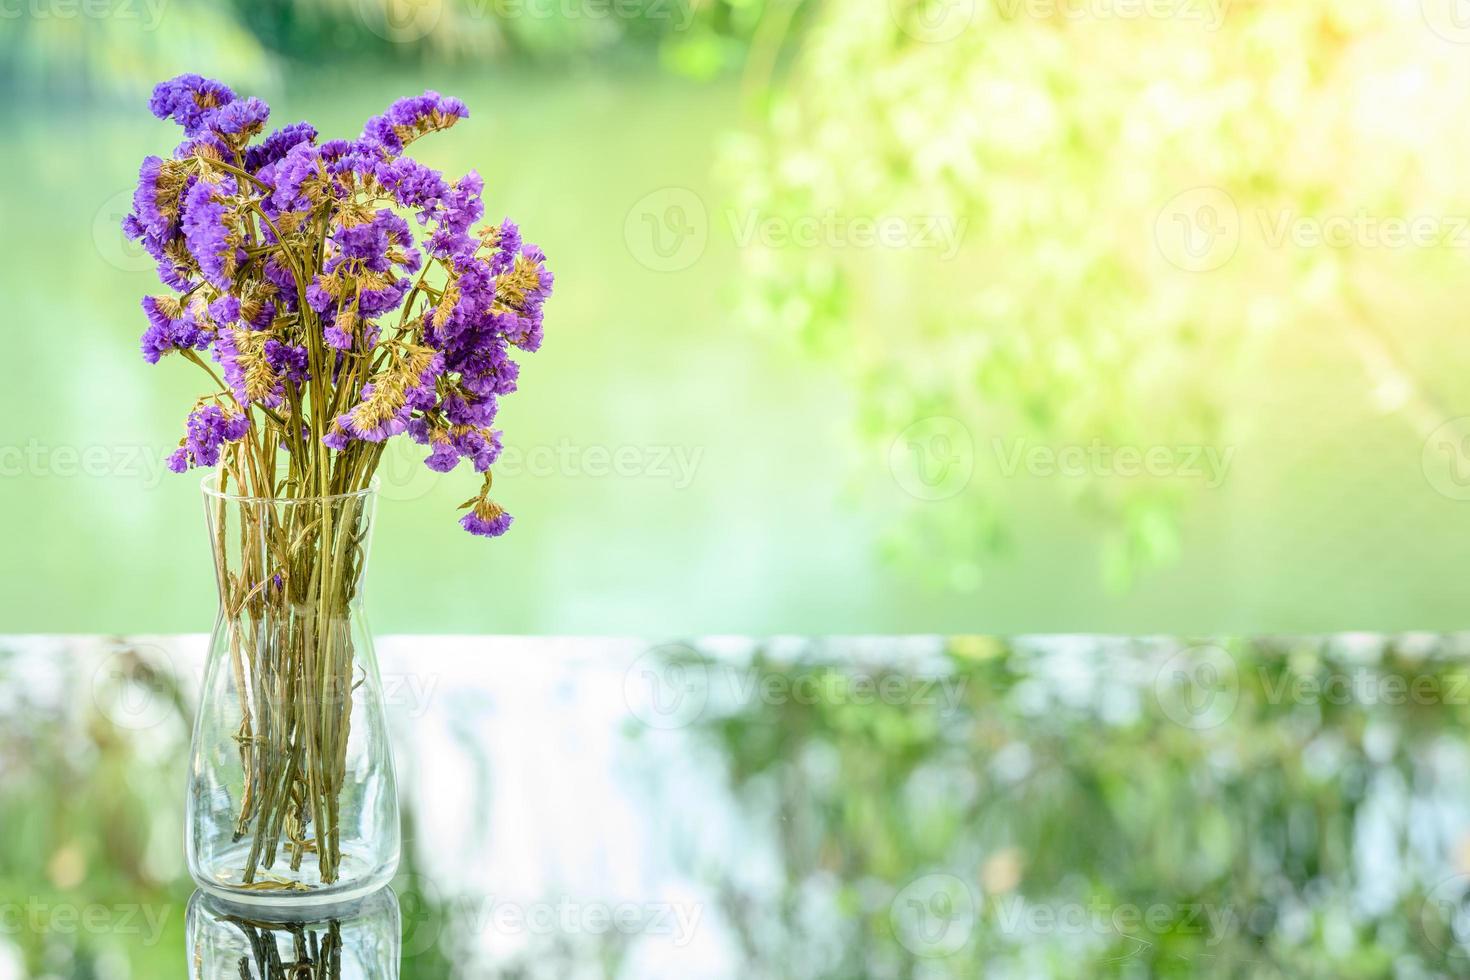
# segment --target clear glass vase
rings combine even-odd
[[[198,890],[189,902],[186,918],[187,975],[192,980],[394,980],[400,976],[401,944],[401,919],[398,901],[391,889],[384,888],[355,903],[333,907],[315,907],[309,917],[275,918],[232,906]]]
[[[220,598],[192,741],[186,820],[188,866],[199,887],[231,903],[268,907],[350,902],[384,886],[396,872],[400,852],[400,828],[395,776],[378,666],[363,610],[363,585],[377,488],[326,497],[249,498],[220,492],[216,476],[204,481],[207,521]]]

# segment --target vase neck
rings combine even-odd
[[[229,617],[246,612],[261,616],[288,608],[328,616],[351,613],[361,607],[376,496],[375,491],[321,498],[246,498],[225,496],[205,490],[205,503],[209,536],[223,612]]]

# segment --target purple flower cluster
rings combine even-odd
[[[236,94],[222,83],[191,73],[178,76],[155,87],[148,107],[158,119],[172,119],[184,129],[186,136],[193,137],[206,131],[215,110],[233,102]]]
[[[228,415],[217,405],[208,405],[190,414],[186,424],[186,435],[180,446],[167,460],[168,469],[180,474],[192,466],[213,466],[218,463],[222,445],[242,439],[249,429],[249,417],[244,415]]]
[[[210,331],[201,325],[193,309],[170,297],[144,296],[142,303],[149,325],[142,337],[141,344],[144,357],[149,363],[156,363],[162,355],[171,350],[206,349],[211,339]]]
[[[367,123],[358,139],[318,142],[317,130],[304,121],[283,127],[251,145],[270,117],[266,103],[190,73],[157,85],[149,104],[153,114],[181,125],[185,139],[170,158],[146,158],[124,229],[156,259],[162,281],[182,296],[145,298],[144,356],[151,363],[173,350],[210,350],[239,413],[208,405],[189,416],[187,437],[168,462],[176,470],[217,464],[223,447],[250,432],[253,405],[272,410],[260,424],[282,425],[276,411],[325,398],[335,406],[326,431],[306,434],[335,455],[403,433],[427,448],[426,466],[447,473],[464,460],[485,474],[501,453],[501,433],[493,428],[500,397],[516,390],[519,369],[510,352],[538,350],[543,338],[543,307],[554,283],[541,250],[523,241],[513,221],[477,228],[484,216],[483,180],[473,171],[456,181],[402,154],[413,140],[453,125],[470,115],[462,102],[432,91],[397,101]],[[461,523],[474,534],[502,534],[512,518],[487,497],[485,488]],[[343,412],[338,387],[352,393]]]
[[[470,511],[461,518],[460,523],[464,529],[475,535],[490,537],[497,537],[506,533],[514,518],[502,508],[488,500],[481,498]]]
[[[228,202],[238,191],[234,178],[225,175],[217,184],[201,180],[192,185],[184,197],[183,235],[185,243],[207,281],[221,289],[230,289],[234,270],[243,254],[232,236],[237,220]]]
[[[363,138],[380,144],[395,156],[402,153],[406,141],[429,132],[446,128],[457,120],[469,117],[468,110],[461,100],[445,97],[431,90],[420,96],[401,99],[392,104],[385,113],[369,120],[365,125]]]

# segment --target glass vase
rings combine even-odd
[[[187,974],[190,980],[395,980],[400,976],[401,945],[401,919],[398,901],[391,889],[385,888],[346,906],[314,906],[310,916],[283,918],[265,916],[256,911],[237,908],[202,891],[195,891],[186,913]]]
[[[324,497],[249,497],[220,492],[217,476],[204,482],[207,523],[220,598],[192,740],[186,821],[188,867],[199,888],[231,903],[263,907],[351,902],[384,886],[396,872],[401,846],[395,775],[378,666],[363,609],[363,584],[377,488]]]

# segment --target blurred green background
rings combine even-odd
[[[1463,623],[1460,571],[1470,519],[1463,299],[1470,239],[1465,103],[1470,87],[1470,37],[1447,3],[1111,3],[1106,0],[336,0],[320,3],[183,0],[24,0],[0,14],[1,151],[7,382],[0,389],[0,532],[6,545],[0,631],[203,631],[214,605],[195,482],[161,470],[196,388],[179,364],[144,365],[135,350],[152,269],[116,230],[140,159],[177,141],[144,107],[151,83],[190,69],[270,101],[275,124],[310,118],[326,136],[350,135],[393,98],[432,87],[464,98],[473,118],[420,147],[430,165],[485,175],[490,216],[512,215],[547,252],[558,278],[545,349],[524,361],[523,387],[501,414],[509,447],[495,486],[519,520],[511,536],[487,546],[452,525],[469,477],[429,473],[406,445],[388,459],[369,603],[378,631],[565,633],[1262,630],[1451,628]]]

